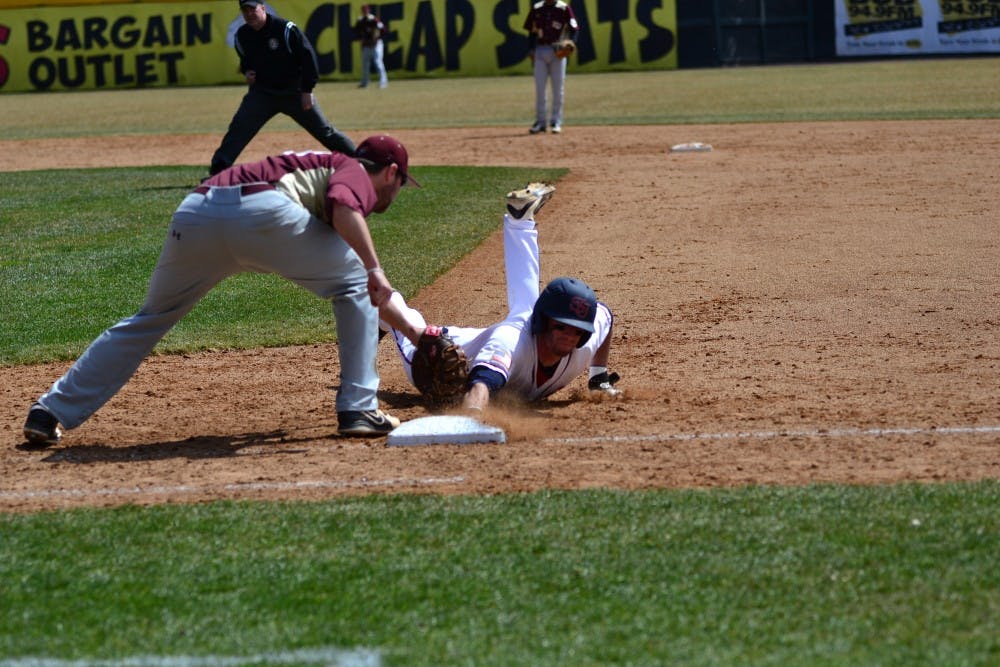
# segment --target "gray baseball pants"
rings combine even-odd
[[[562,125],[564,89],[567,62],[566,58],[558,58],[553,47],[546,45],[540,45],[535,48],[534,67],[534,75],[536,94],[536,122],[544,124],[549,120],[551,125]],[[547,85],[551,81],[552,102],[550,115],[546,116],[547,106]]]
[[[65,374],[38,400],[67,430],[81,425],[125,385],[159,340],[217,284],[228,277],[246,271],[278,274],[324,299],[331,299],[338,332],[341,382],[336,398],[336,411],[376,410],[379,379],[376,368],[378,316],[368,297],[366,272],[359,256],[328,224],[310,215],[308,211],[275,189],[244,196],[239,186],[211,188],[207,194],[189,194],[175,212],[159,259],[150,280],[145,301],[139,312],[118,322],[99,336]]]

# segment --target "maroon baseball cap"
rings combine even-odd
[[[387,135],[374,135],[366,139],[357,146],[355,157],[377,166],[387,166],[394,163],[398,166],[399,173],[403,176],[403,185],[411,184],[416,187],[422,187],[408,172],[408,154],[404,146],[397,140]]]

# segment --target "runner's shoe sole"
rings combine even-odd
[[[525,188],[508,193],[506,197],[506,205],[508,213],[514,218],[520,220],[531,218],[542,208],[555,192],[555,186],[538,182],[528,183]]]

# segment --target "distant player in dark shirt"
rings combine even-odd
[[[235,47],[240,59],[240,69],[249,84],[249,88],[233,118],[226,134],[212,158],[209,173],[213,175],[231,166],[263,126],[278,113],[287,114],[329,150],[349,155],[354,155],[355,144],[328,122],[318,105],[312,92],[318,80],[318,68],[315,52],[308,40],[295,24],[267,13],[265,6],[257,0],[238,0],[245,23],[235,34]]]
[[[382,21],[371,11],[370,5],[362,5],[362,12],[354,27],[355,37],[361,41],[362,55],[362,73],[359,87],[366,88],[370,79],[370,72],[373,64],[379,75],[379,88],[385,88],[388,83],[387,72],[383,61],[384,49],[383,36],[386,32],[386,28]]]
[[[562,132],[563,106],[567,59],[559,56],[556,47],[559,42],[567,39],[575,41],[580,28],[571,6],[562,0],[539,0],[532,5],[524,24],[529,40],[529,54],[532,61],[536,92],[536,119],[529,131],[533,134],[543,133],[546,128],[546,120],[549,120],[549,128],[552,133]],[[547,118],[546,86],[551,82],[552,104]]]

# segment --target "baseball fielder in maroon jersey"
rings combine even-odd
[[[523,27],[529,34],[529,55],[533,61],[536,98],[535,123],[529,130],[532,134],[545,132],[547,119],[552,133],[562,132],[564,85],[568,59],[557,56],[556,45],[561,41],[567,39],[575,41],[579,30],[579,25],[571,7],[561,0],[543,0],[532,5]],[[552,101],[550,113],[547,108],[546,89],[551,82]]]
[[[417,185],[408,170],[408,153],[399,141],[384,135],[369,137],[357,147],[356,157],[326,152],[288,153],[225,169],[188,194],[175,211],[141,309],[103,332],[61,378],[31,407],[23,430],[27,441],[42,446],[58,442],[62,426],[71,430],[84,422],[123,387],[159,340],[218,283],[241,272],[275,273],[332,302],[339,340],[340,384],[335,400],[340,434],[354,436],[376,436],[390,432],[400,421],[378,409],[377,392],[380,380],[376,369],[379,311],[394,291],[383,272],[365,218],[388,209],[406,183]],[[391,320],[416,341],[420,334],[383,306],[381,318]]]
[[[385,88],[388,84],[387,71],[384,64],[384,43],[383,38],[387,29],[385,25],[371,10],[371,5],[364,4],[361,10],[361,15],[355,23],[353,28],[356,38],[361,41],[362,71],[359,87],[364,88],[368,86],[372,66],[374,66],[379,75],[379,88]]]

